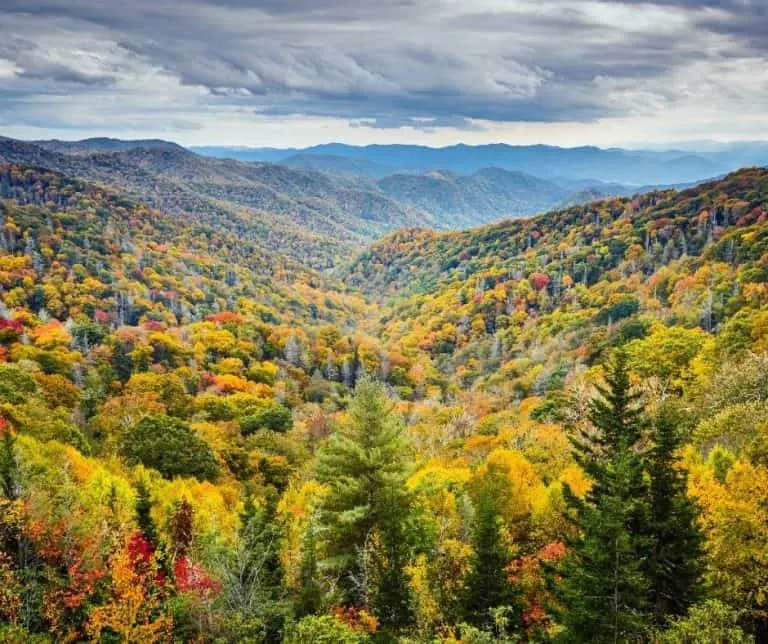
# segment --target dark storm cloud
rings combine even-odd
[[[31,97],[79,86],[103,91],[160,73],[185,87],[205,89],[213,105],[241,106],[266,116],[299,115],[339,117],[367,127],[469,128],[474,120],[505,121],[586,121],[629,113],[647,103],[675,100],[677,90],[664,80],[693,65],[749,56],[765,57],[768,46],[765,0],[661,0],[638,2],[631,0],[570,1],[558,0],[456,3],[452,0],[255,0],[136,0],[116,3],[99,0],[3,0],[0,33],[10,44],[0,45],[0,61],[6,61],[6,75]]]

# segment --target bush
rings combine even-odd
[[[166,478],[172,478],[176,476],[189,476],[204,480],[212,480],[218,476],[219,468],[213,451],[184,421],[164,415],[153,415],[142,419],[126,437],[120,452],[130,464],[141,464],[157,470]]]

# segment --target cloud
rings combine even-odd
[[[745,71],[765,68],[768,58],[765,0],[475,0],[469,4],[446,0],[135,0],[118,4],[96,0],[3,0],[4,10],[0,17],[0,74],[5,90],[0,96],[0,123],[85,128],[89,122],[124,128],[168,128],[170,123],[186,124],[185,130],[205,131],[216,118],[271,123],[299,118],[314,122],[330,119],[342,120],[357,132],[406,128],[420,131],[489,132],[493,123],[595,123],[608,119],[651,118],[669,119],[694,112],[697,100],[707,101],[701,112],[726,124],[730,110],[753,112],[756,104],[734,100],[746,82],[751,101],[768,102],[768,88],[746,78]],[[716,72],[719,95],[704,97],[701,90]]]

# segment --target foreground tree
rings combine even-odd
[[[325,544],[326,557],[319,564],[336,578],[340,602],[356,607],[371,608],[384,627],[398,628],[411,620],[406,576],[404,571],[409,555],[408,524],[412,498],[406,487],[406,446],[402,436],[402,422],[393,412],[385,388],[371,379],[363,378],[358,382],[354,398],[349,408],[349,422],[340,428],[318,453],[317,478],[331,489],[320,507],[319,525],[320,534]]]
[[[480,483],[475,495],[475,512],[472,544],[474,553],[471,569],[466,582],[466,617],[469,623],[488,629],[494,624],[494,610],[517,611],[519,600],[513,586],[510,582],[508,568],[511,558],[502,533],[502,507],[505,491],[509,489],[504,480],[505,474],[492,466]]]
[[[258,635],[258,641],[271,642],[281,641],[281,633],[290,611],[289,602],[285,600],[282,585],[282,571],[279,559],[279,548],[283,535],[275,518],[275,499],[273,495],[268,495],[262,507],[255,507],[249,496],[241,516],[242,528],[234,545],[221,551],[218,557],[218,573],[223,582],[222,592],[219,599],[223,609],[219,627],[229,641],[241,641]]]
[[[681,616],[699,599],[701,592],[703,537],[697,524],[699,508],[687,495],[687,473],[679,466],[677,452],[681,442],[673,414],[670,409],[662,409],[655,419],[652,432],[653,446],[648,452],[649,496],[649,514],[646,526],[652,546],[648,561],[649,599],[655,621],[659,624],[664,624],[670,616]]]
[[[571,642],[613,642],[630,640],[644,629],[649,587],[644,570],[649,541],[642,528],[646,514],[646,485],[644,479],[642,458],[637,447],[641,434],[640,414],[637,395],[631,391],[625,354],[618,352],[608,367],[605,387],[598,387],[599,395],[590,401],[587,415],[593,431],[582,430],[573,440],[575,459],[592,481],[592,486],[585,499],[579,498],[565,485],[565,498],[573,513],[575,534],[568,542],[568,553],[557,571],[561,581],[554,587],[559,604],[556,608],[560,623],[565,627],[564,640]]]

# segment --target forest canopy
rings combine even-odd
[[[200,221],[153,207],[121,191],[36,166],[0,165],[0,640],[12,642],[494,642],[751,642],[768,635],[768,170],[746,169],[691,189],[660,191],[574,206],[539,216],[454,233],[409,229],[386,236],[332,276],[284,256],[208,217]]]

